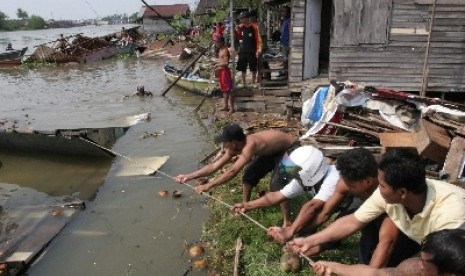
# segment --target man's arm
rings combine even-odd
[[[243,213],[254,209],[270,207],[278,204],[286,200],[286,198],[280,191],[276,191],[274,192],[270,192],[259,198],[255,200],[243,203],[238,203],[233,206],[232,211],[237,214],[242,212]]]
[[[341,218],[335,221],[322,231],[308,237],[304,238],[297,238],[290,242],[291,247],[294,251],[304,253],[308,251],[315,246],[321,245],[328,242],[333,241],[341,240],[351,235],[362,228],[367,224],[358,220],[353,214]]]
[[[311,226],[312,228],[316,228],[318,227],[327,221],[348,194],[349,191],[344,181],[343,181],[341,177],[338,181],[334,194],[330,197],[324,205],[323,209],[322,210],[318,215],[316,219],[313,222]]]
[[[299,232],[306,225],[313,221],[318,215],[318,214],[326,204],[324,201],[317,199],[313,199],[303,205],[297,217],[290,227],[293,234],[295,234]]]
[[[394,248],[395,243],[399,235],[399,230],[390,218],[386,216],[383,221],[380,228],[379,235],[379,241],[373,254],[370,262],[370,266],[376,268],[385,267],[389,261],[392,252]]]
[[[245,166],[250,160],[243,155],[239,155],[238,158],[234,164],[225,172],[219,177],[216,179],[205,185],[208,185],[208,189],[215,187],[227,182],[236,176]]]
[[[253,27],[256,46],[256,53],[257,59],[260,54],[261,54],[262,51],[261,46],[262,48],[261,37],[258,28],[259,27],[255,24],[252,24],[252,28]]]
[[[176,177],[176,181],[180,183],[184,183],[192,179],[196,179],[202,177],[207,176],[215,172],[221,168],[231,160],[233,156],[231,154],[227,149],[224,154],[217,160],[213,163],[205,166],[202,168],[196,171],[189,174],[183,175],[184,174],[179,175]]]
[[[317,275],[330,275],[337,274],[335,275],[354,276],[385,276],[408,275],[416,276],[418,275],[422,275],[422,272],[419,258],[412,258],[404,261],[395,268],[390,268],[378,269],[365,265],[358,264],[356,265],[348,265],[334,262],[318,261],[312,266],[314,271]]]

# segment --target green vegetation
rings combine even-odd
[[[34,29],[42,29],[44,28],[46,24],[45,20],[41,17],[36,15],[32,15],[29,19],[28,24],[29,28]]]
[[[203,238],[209,241],[210,261],[210,268],[221,275],[232,275],[234,267],[235,245],[237,237],[242,237],[243,243],[239,267],[243,275],[288,275],[280,269],[280,258],[283,253],[280,245],[267,236],[265,231],[244,217],[234,217],[230,212],[229,208],[211,199],[209,205],[211,213],[210,220],[204,225]],[[359,235],[355,235],[344,241],[337,249],[327,251],[312,259],[315,260],[327,260],[348,263],[356,263],[358,254],[358,243]],[[228,184],[217,187],[213,190],[213,196],[232,205],[242,200],[242,188],[240,184],[240,177],[236,177]],[[266,227],[282,225],[282,218],[279,206],[270,208],[254,210],[247,214]],[[300,208],[308,199],[304,196],[290,201],[291,212],[294,217],[298,214]],[[256,198],[258,191],[268,190],[269,177],[262,180],[252,196]],[[313,275],[312,271],[307,262],[302,259],[303,267],[301,272],[295,275]]]
[[[182,34],[186,34],[189,27],[186,23],[182,14],[180,13],[176,14],[175,14],[173,19],[171,22],[172,26],[176,29],[178,33]]]
[[[16,16],[20,19],[11,19],[4,13],[0,11],[0,30],[9,31],[37,29],[41,29],[45,28],[46,24],[45,20],[41,16],[33,15],[29,17],[28,13],[20,8],[17,9]]]

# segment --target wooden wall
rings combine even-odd
[[[421,87],[423,72],[423,67],[434,0],[333,0],[334,14],[330,48],[329,78],[339,80],[348,80],[359,83],[413,92],[418,92]],[[429,56],[429,68],[427,92],[465,92],[465,0],[437,0],[434,24],[432,29]]]
[[[305,18],[305,0],[292,0],[291,13],[290,40],[289,44],[290,48],[289,57],[289,87],[292,92],[300,92],[300,85],[298,85],[302,80],[304,57],[304,40]]]

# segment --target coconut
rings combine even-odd
[[[190,257],[195,258],[199,257],[200,256],[204,253],[204,247],[201,245],[194,245],[189,249],[189,253]]]
[[[200,259],[202,260],[198,260],[194,262],[192,266],[195,268],[202,269],[206,267],[207,267],[208,264],[206,260],[204,259]]]
[[[286,250],[282,256],[281,257],[280,264],[282,271],[295,273],[300,271],[301,269],[301,261],[298,255],[292,252]]]

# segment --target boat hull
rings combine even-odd
[[[61,63],[76,62],[78,61],[76,57],[57,51],[57,50],[50,47],[43,45],[41,45],[37,47],[37,48],[31,56],[28,61],[36,62],[57,63]]]
[[[210,80],[204,79],[191,79],[182,77],[176,84],[178,86],[184,89],[200,95],[208,96],[212,95],[212,92],[217,89],[218,85],[216,82]],[[178,77],[178,76],[163,69],[165,76],[170,83],[174,82]]]
[[[6,66],[17,65],[21,64],[22,60],[23,57],[28,48],[26,46],[24,49],[18,50],[8,52],[0,54],[0,66]]]

